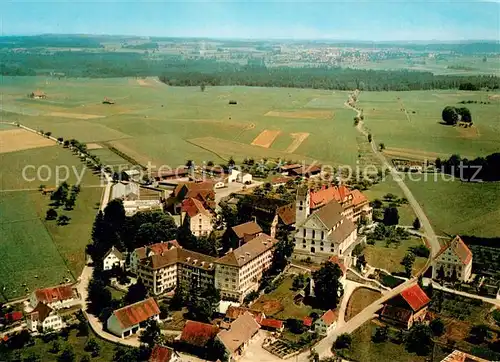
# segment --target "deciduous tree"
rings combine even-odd
[[[343,293],[343,287],[339,280],[342,276],[342,272],[339,266],[329,261],[326,261],[321,268],[313,273],[313,277],[315,285],[314,288],[317,304],[323,309],[334,309],[337,307],[339,300]]]

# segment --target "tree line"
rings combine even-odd
[[[440,158],[436,159],[436,168],[445,173],[458,177],[463,181],[500,181],[500,153],[494,153],[484,157],[478,157],[472,160],[468,160],[467,158],[463,158],[459,155],[452,155],[449,159],[441,160]]]
[[[399,91],[441,89],[479,89],[484,88],[499,89],[499,78],[492,75],[461,76],[455,75],[435,75],[430,72],[403,70],[370,70],[323,66],[293,67],[278,67],[268,68],[264,65],[250,62],[245,65],[227,62],[221,62],[211,59],[187,59],[182,56],[172,55],[102,52],[69,51],[53,52],[32,49],[24,52],[4,51],[0,53],[0,73],[5,76],[63,74],[67,77],[88,77],[95,78],[118,77],[136,77],[157,76],[165,83],[176,86],[229,86],[238,85],[268,87],[283,87],[348,90],[357,89],[369,91]]]

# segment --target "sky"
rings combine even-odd
[[[444,41],[467,40],[500,40],[500,1],[408,0],[396,1],[392,0],[310,1],[134,1],[77,1],[73,0],[57,1],[16,1],[0,0],[0,30],[3,35],[29,35],[50,33],[71,34],[97,34],[155,36],[265,39],[331,39],[335,40],[398,41],[433,40]]]

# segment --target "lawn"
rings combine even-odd
[[[381,293],[370,289],[361,287],[357,289],[352,293],[347,305],[345,320],[348,321],[352,318],[358,314],[365,308],[372,303],[381,297]]]
[[[375,332],[377,325],[372,322],[367,322],[351,334],[352,340],[352,346],[347,350],[343,351],[343,356],[351,361],[362,362],[376,362],[387,361],[410,362],[422,362],[426,361],[426,357],[421,357],[406,351],[404,344],[397,344],[392,342],[374,343],[371,341],[372,336]]]
[[[71,346],[74,352],[76,357],[75,361],[80,361],[83,356],[86,355],[90,356],[90,354],[84,350],[85,345],[89,338],[92,338],[96,340],[100,346],[100,351],[99,356],[91,358],[92,361],[112,361],[116,345],[107,341],[101,339],[90,330],[89,331],[89,336],[79,336],[77,330],[72,329],[66,342],[62,337],[58,339],[59,343],[61,347],[60,350],[64,350],[67,346]],[[33,353],[39,356],[41,361],[58,361],[58,357],[60,353],[52,353],[50,350],[52,346],[52,342],[46,343],[39,338],[35,338],[35,344],[29,347],[25,347],[21,350],[21,356],[25,358]],[[10,360],[13,356],[15,352],[10,351],[0,352],[0,360]]]
[[[384,269],[392,273],[399,273],[404,272],[404,266],[400,263],[411,246],[415,246],[422,245],[420,238],[410,237],[410,240],[403,240],[399,246],[392,244],[388,248],[385,241],[376,240],[375,245],[367,245],[364,251],[367,263],[376,268]],[[420,270],[425,266],[427,259],[422,257],[416,257],[413,269],[414,274]]]
[[[280,319],[285,320],[289,318],[302,319],[305,317],[310,315],[313,311],[319,313],[317,314],[322,315],[322,311],[315,309],[308,305],[301,303],[297,305],[294,303],[293,298],[298,292],[291,289],[293,281],[293,276],[287,276],[279,286],[275,290],[268,294],[263,295],[252,304],[251,308],[254,309],[263,311],[267,315]]]

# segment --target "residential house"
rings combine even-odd
[[[237,306],[229,306],[227,310],[225,315],[225,319],[228,321],[233,321],[235,320],[246,313],[250,313],[254,318],[259,325],[266,317],[264,313],[260,311],[254,310],[248,308]]]
[[[148,298],[148,299],[141,301],[135,303],[116,310],[113,313],[108,319],[106,323],[107,329],[113,334],[121,338],[124,338],[137,333],[144,327],[147,321],[151,319],[154,320],[159,321],[160,310],[156,302],[153,298]]]
[[[323,336],[327,335],[336,328],[338,317],[338,310],[328,310],[319,318],[314,322],[314,329],[319,335]]]
[[[28,314],[27,319],[27,327],[30,331],[35,332],[40,331],[44,332],[53,331],[57,331],[63,328],[64,324],[62,319],[55,309],[53,309],[43,302],[39,302],[35,308]]]
[[[156,256],[172,248],[181,248],[177,240],[171,240],[166,242],[162,242],[146,246],[137,248],[131,253],[130,258],[130,270],[133,274],[137,274],[138,270],[138,265],[141,260],[156,254]]]
[[[305,330],[310,330],[313,325],[313,318],[311,317],[304,317],[302,323],[303,321],[303,326],[307,329]]]
[[[427,309],[430,302],[429,298],[417,283],[412,286],[402,291],[402,292],[385,303],[380,315],[381,320],[409,329],[410,329],[415,322],[420,322],[424,321],[427,314]]]
[[[103,259],[103,270],[110,270],[114,268],[112,267],[116,267],[123,268],[125,263],[125,258],[123,254],[117,249],[113,246],[105,255]]]
[[[123,183],[125,182],[120,182],[113,185],[111,195],[111,199],[121,199],[125,201],[134,201],[140,199],[140,188],[138,184],[133,182]]]
[[[181,248],[172,248],[159,254],[155,254],[139,261],[138,270],[138,275],[152,294],[159,295],[167,292],[173,289],[181,282],[186,289],[192,286],[203,287],[214,284],[215,262],[215,258]]]
[[[174,209],[175,213],[179,213],[182,206],[182,201],[189,198],[193,198],[201,201],[204,207],[209,210],[215,210],[216,206],[215,199],[214,182],[208,181],[201,182],[187,182],[179,183],[175,188],[171,195],[173,199],[174,203]]]
[[[181,360],[180,355],[171,348],[165,346],[155,345],[152,351],[149,359],[148,362],[176,362]]]
[[[210,234],[213,229],[212,222],[212,214],[203,206],[202,202],[194,198],[189,198],[182,201],[181,214],[181,223],[188,225],[193,235],[197,237],[202,236],[206,236]]]
[[[263,231],[261,227],[257,223],[253,221],[248,222],[231,227],[228,231],[230,241],[230,245],[234,247],[239,247],[248,241],[260,235]]]
[[[457,350],[455,350],[443,359],[442,358],[441,362],[490,362],[490,361],[464,352]]]
[[[283,321],[275,319],[270,318],[266,318],[261,321],[260,325],[262,329],[277,332],[282,332],[284,328],[284,324]]]
[[[45,304],[51,308],[57,310],[57,309],[66,308],[72,307],[80,302],[80,298],[76,289],[71,285],[59,285],[59,286],[40,289],[35,290],[30,296],[30,305],[34,308],[41,302]]]
[[[30,98],[35,99],[43,99],[47,98],[45,92],[38,90],[36,90],[30,93]]]
[[[178,340],[182,346],[189,348],[190,351],[199,351],[203,353],[206,349],[210,342],[212,342],[216,337],[219,331],[218,327],[214,325],[188,320],[186,323]]]
[[[456,279],[465,282],[469,281],[471,279],[473,254],[461,238],[458,235],[452,240],[445,245],[434,259],[432,263],[432,279],[438,279],[440,274],[446,278]]]
[[[341,186],[336,186],[324,187],[320,190],[310,193],[311,211],[312,212],[319,209],[334,200],[342,206],[344,210],[342,214],[355,223],[359,221],[364,216],[370,223],[372,220],[372,208],[369,204],[369,202],[365,195],[360,190],[351,190],[342,184]]]
[[[278,241],[265,234],[260,235],[248,241],[240,247],[234,250],[231,250],[223,256],[215,261],[215,287],[220,290],[222,299],[233,300],[241,302],[252,291],[256,291],[262,278],[264,272],[271,267],[274,249]]]
[[[310,191],[306,188],[302,188],[298,190],[296,204],[296,216],[294,257],[299,259],[309,257],[321,262],[333,255],[350,257],[352,250],[358,241],[357,236],[357,227],[352,221],[343,215],[344,208],[334,199],[321,208],[313,212],[311,210]]]
[[[234,361],[240,356],[241,356],[244,350],[248,345],[252,338],[258,333],[260,326],[250,313],[246,313],[232,322],[230,328],[227,330],[222,330],[217,334],[217,338],[224,346],[229,355],[229,361]]]

